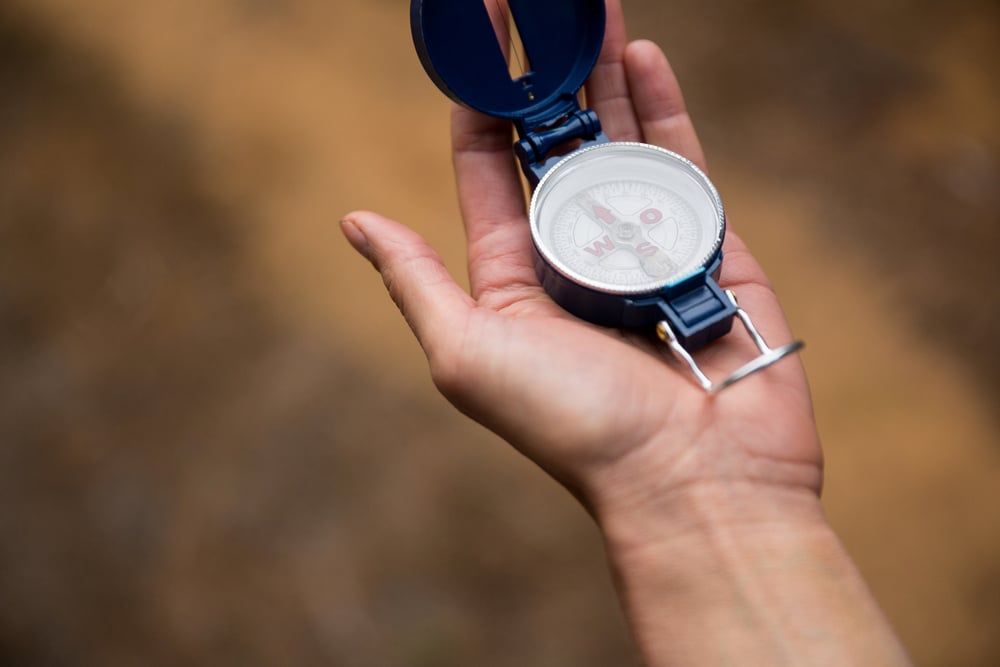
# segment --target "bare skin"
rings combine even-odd
[[[600,525],[623,608],[644,663],[648,666],[710,664],[769,665],[905,665],[909,661],[819,507],[822,456],[805,375],[798,359],[789,359],[711,398],[696,386],[647,335],[600,328],[574,318],[551,301],[535,278],[522,184],[512,153],[511,125],[456,106],[452,118],[453,157],[467,239],[471,295],[458,286],[428,243],[407,227],[371,212],[351,212],[341,224],[347,238],[374,266],[424,349],[436,386],[461,411],[495,431],[569,489]],[[627,42],[620,2],[609,0],[607,33],[602,54],[586,88],[587,104],[598,112],[611,139],[651,143],[679,152],[704,168],[704,157],[675,77],[660,49],[650,42]],[[721,286],[734,290],[769,342],[786,343],[792,335],[763,271],[734,232],[728,231]],[[714,377],[722,377],[756,354],[752,343],[736,331],[699,353],[699,363]]]

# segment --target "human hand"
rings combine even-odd
[[[452,117],[452,141],[460,202],[467,235],[471,297],[454,282],[433,250],[411,230],[374,214],[359,211],[346,217],[345,234],[375,265],[424,348],[437,386],[459,409],[498,433],[574,492],[598,516],[671,498],[676,490],[720,483],[748,491],[788,488],[819,494],[821,460],[804,373],[797,360],[788,360],[711,398],[671,362],[670,352],[646,333],[602,329],[567,314],[545,294],[535,275],[522,183],[513,155],[510,124],[457,106]],[[671,69],[661,51],[650,42],[627,43],[620,5],[609,1],[606,42],[586,89],[587,100],[614,141],[643,141],[676,151],[704,168],[702,152]],[[728,232],[720,284],[735,291],[768,339],[790,339],[787,325],[763,273],[736,235]],[[757,353],[751,342],[736,330],[698,354],[701,365],[718,376],[727,373]]]
[[[369,211],[349,214],[341,225],[351,244],[372,262],[425,351],[435,384],[461,411],[495,431],[567,487],[595,517],[605,538],[619,596],[645,664],[909,664],[906,655],[823,516],[818,501],[822,480],[822,458],[805,375],[795,356],[714,395],[705,394],[649,333],[600,328],[569,315],[549,298],[536,278],[522,183],[512,154],[511,124],[456,106],[452,119],[452,143],[460,204],[467,237],[471,296],[458,286],[428,243],[406,227]],[[607,0],[607,29],[603,51],[586,87],[587,106],[597,111],[611,140],[653,143],[684,155],[704,169],[703,155],[675,78],[662,52],[650,42],[627,43],[619,0]],[[726,236],[720,286],[733,290],[768,340],[787,341],[791,336],[773,290],[747,248],[730,229]],[[698,352],[699,365],[713,376],[724,376],[758,353],[751,341],[736,330]]]

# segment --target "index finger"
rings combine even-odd
[[[459,202],[467,236],[469,277],[472,296],[478,300],[483,293],[499,292],[513,285],[521,286],[537,282],[532,261],[530,233],[527,222],[525,195],[520,174],[512,149],[513,139],[510,121],[492,118],[456,105],[452,113],[453,158]]]

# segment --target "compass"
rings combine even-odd
[[[691,371],[699,384],[712,394],[802,348],[800,340],[772,350],[731,293],[718,286],[726,224],[722,200],[709,178],[691,161],[669,150],[643,143],[609,141],[594,110],[581,109],[578,94],[594,66],[603,42],[605,19],[604,0],[482,0],[411,0],[411,25],[418,54],[431,79],[452,99],[483,113],[512,120],[520,137],[513,149],[533,190],[529,216],[538,280],[557,304],[580,318],[602,326],[654,331]],[[713,382],[701,370],[690,353],[728,333],[737,319],[743,324],[761,353],[721,382]],[[493,19],[487,7],[495,3]]]
[[[531,228],[535,245],[546,261],[571,280],[606,293],[630,295],[656,292],[685,276],[701,270],[721,249],[725,226],[722,203],[713,185],[695,165],[675,153],[647,144],[617,142],[597,145],[577,152],[548,172],[536,189],[530,211]]]

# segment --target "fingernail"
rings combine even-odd
[[[370,244],[364,234],[354,221],[346,218],[340,222],[342,231],[350,244],[357,252],[370,261],[372,260]]]

